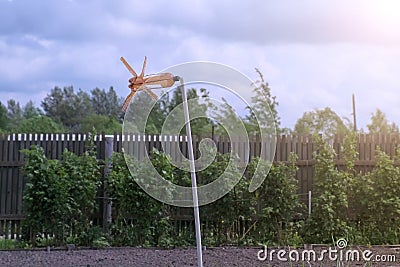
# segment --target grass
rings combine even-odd
[[[0,249],[3,250],[14,249],[23,248],[23,245],[18,241],[14,239],[0,239]]]

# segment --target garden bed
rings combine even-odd
[[[21,250],[0,251],[0,266],[105,266],[109,267],[116,266],[197,266],[196,248],[178,249],[136,248],[108,248],[106,249],[78,249],[70,251],[62,249]],[[204,266],[247,266],[337,266],[338,261],[329,260],[328,253],[322,262],[310,262],[299,260],[298,262],[289,260],[285,262],[278,260],[277,253],[279,249],[275,248],[272,262],[268,259],[262,261],[258,259],[257,255],[261,248],[216,247],[218,248],[207,248],[203,253],[203,258]],[[353,248],[360,251],[371,250],[376,255],[386,255],[387,260],[389,255],[395,256],[395,261],[387,262],[372,262],[367,264],[363,261],[348,261],[342,266],[400,266],[400,252],[398,247],[377,246],[370,248]],[[324,247],[313,247],[319,256]],[[300,257],[304,249],[297,249]],[[268,254],[273,250],[268,248]],[[284,248],[288,253],[289,248]],[[297,255],[293,252],[292,256]]]

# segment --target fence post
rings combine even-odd
[[[112,157],[114,150],[114,136],[112,135],[106,135],[105,138],[105,169],[104,184],[103,189],[104,187],[103,200],[103,229],[107,234],[112,221],[112,200],[108,195],[108,176],[111,171],[112,168],[111,163]]]

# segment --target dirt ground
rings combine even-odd
[[[197,266],[196,248],[180,249],[155,249],[133,248],[109,248],[96,250],[86,249],[77,249],[72,251],[62,250],[30,250],[8,251],[0,251],[0,266],[103,266],[183,266]],[[265,250],[261,247],[253,248],[218,247],[219,248],[207,248],[203,253],[204,267],[237,266],[326,266],[400,266],[400,251],[398,247],[354,248],[361,253],[368,249],[372,251],[372,257],[366,251],[366,256],[371,258],[372,262],[368,263],[364,261],[342,261],[343,265],[338,265],[339,259],[334,260],[334,253],[329,260],[328,252],[324,253],[324,261],[318,261],[318,257],[321,255],[323,248],[313,248],[316,252],[317,261],[302,261],[301,256],[304,250],[284,248],[286,254],[281,252],[280,256],[282,260],[278,260],[279,248],[267,248],[267,258],[263,259]],[[289,254],[294,260],[299,254],[299,261],[289,260]],[[345,259],[345,250],[343,250],[343,259]],[[382,259],[390,262],[377,261]],[[339,251],[335,256],[340,257]]]

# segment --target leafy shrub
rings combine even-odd
[[[118,245],[143,246],[170,246],[169,242],[165,241],[171,230],[170,222],[164,218],[168,218],[167,206],[148,195],[136,182],[134,178],[141,179],[146,177],[146,168],[134,161],[130,162],[131,166],[136,171],[131,174],[126,165],[123,154],[115,153],[113,157],[112,164],[113,168],[108,178],[108,186],[110,195],[113,199],[113,204],[117,212],[117,216],[112,228],[112,235],[114,243]],[[153,163],[161,170],[166,177],[173,177],[173,169],[165,155],[154,151]]]
[[[93,226],[92,217],[95,210],[96,196],[98,189],[101,184],[100,179],[100,168],[96,159],[94,151],[90,149],[81,156],[78,156],[66,150],[64,151],[63,160],[51,160],[47,159],[42,148],[38,146],[31,146],[30,150],[24,150],[27,159],[24,167],[24,171],[26,175],[26,183],[23,197],[24,203],[24,208],[27,218],[24,222],[24,238],[30,240],[33,245],[37,245],[41,240],[50,240],[55,245],[65,244],[67,237],[74,237],[78,244],[85,245],[90,245],[90,240],[84,237]]]
[[[258,237],[254,238],[260,242],[278,245],[292,245],[292,242],[298,237],[297,233],[301,224],[294,222],[300,218],[300,213],[302,206],[297,194],[297,181],[295,177],[297,169],[295,164],[296,160],[296,156],[291,154],[289,164],[279,163],[271,166],[269,173],[266,173],[266,178],[260,188],[256,190],[254,198],[257,205],[257,226],[256,228]],[[249,169],[251,175],[258,163],[265,165],[262,169],[267,170],[267,162],[255,158],[250,164]]]
[[[317,150],[314,154],[315,163],[314,184],[314,197],[311,216],[306,221],[303,234],[306,242],[311,243],[331,243],[332,237],[339,238],[348,236],[349,228],[347,221],[346,212],[348,207],[347,186],[348,182],[347,177],[344,172],[339,171],[335,165],[335,161],[336,154],[332,147],[326,142],[324,142],[321,138],[315,137]]]

